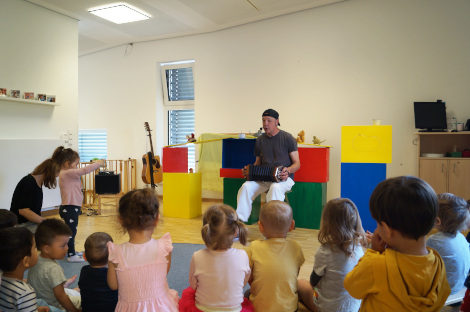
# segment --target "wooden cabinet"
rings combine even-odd
[[[441,193],[448,192],[464,198],[466,200],[470,199],[470,158],[444,157],[422,157],[426,154],[445,154],[454,150],[461,151],[465,149],[470,149],[470,132],[459,132],[455,133],[417,133],[418,137],[418,176],[427,182],[432,186],[436,193]]]

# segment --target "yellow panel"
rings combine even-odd
[[[201,183],[202,173],[163,173],[163,179],[164,183],[163,192],[163,215],[169,217],[184,218],[189,219],[202,215],[202,190]]]
[[[341,151],[341,162],[350,163],[392,163],[392,126],[342,126]]]

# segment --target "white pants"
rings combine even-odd
[[[286,181],[280,182],[268,182],[246,181],[240,188],[238,192],[237,199],[237,212],[239,220],[246,222],[250,216],[252,209],[252,204],[254,199],[259,195],[268,191],[266,198],[266,202],[273,200],[277,200],[284,201],[286,192],[290,191],[295,183],[290,177]]]

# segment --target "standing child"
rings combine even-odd
[[[426,245],[437,251],[444,261],[447,275],[447,279],[451,288],[451,294],[455,294],[465,287],[464,282],[470,268],[470,247],[464,235],[459,232],[467,228],[467,224],[470,218],[470,214],[467,203],[464,199],[449,193],[438,194],[439,206],[435,227],[439,232],[427,238]]]
[[[344,277],[352,270],[359,260],[364,254],[362,247],[366,240],[358,210],[354,203],[350,199],[338,198],[329,201],[326,205],[322,213],[320,229],[318,235],[318,239],[321,245],[315,255],[314,267],[310,277],[310,282],[303,279],[299,280],[299,296],[303,303],[312,311],[331,311],[358,312],[361,301],[350,296],[343,286]]]
[[[159,218],[159,204],[157,196],[152,189],[147,188],[131,191],[124,195],[119,202],[118,220],[129,235],[129,242],[118,245],[108,241],[107,245],[109,250],[109,259],[107,279],[110,288],[119,292],[119,299],[115,311],[178,311],[178,293],[174,290],[168,288],[167,275],[171,265],[171,252],[173,248],[170,235],[168,232],[159,240],[153,239],[152,235],[157,225]]]
[[[109,254],[108,252],[107,243],[113,241],[109,234],[102,232],[97,232],[90,235],[85,242],[85,246],[84,259],[91,264],[82,267],[78,284],[80,290],[82,302],[82,308],[83,312],[114,312],[118,299],[118,291],[110,289],[107,283],[108,259]]]
[[[293,240],[286,240],[287,233],[293,230],[295,226],[292,209],[288,204],[282,201],[274,200],[263,205],[260,211],[258,224],[260,232],[266,237],[266,240],[258,240],[252,242],[247,252],[252,273],[250,280],[251,289],[249,298],[255,308],[256,311],[295,311],[298,309],[297,278],[301,266],[305,261],[303,253],[299,243]]]
[[[67,288],[75,280],[76,275],[68,280],[65,277],[63,269],[57,261],[64,258],[67,254],[68,247],[67,244],[72,232],[62,220],[53,218],[47,219],[38,225],[35,236],[37,247],[41,252],[36,266],[29,269],[27,277],[28,281],[35,290],[39,299],[45,300],[48,304],[60,309],[74,312],[78,312],[81,306],[80,295],[77,291]]]
[[[83,200],[81,177],[82,176],[95,170],[104,165],[104,160],[99,160],[94,163],[82,168],[77,168],[80,159],[78,153],[70,148],[65,148],[59,155],[59,163],[62,163],[59,175],[59,184],[61,196],[61,205],[59,211],[60,216],[70,228],[72,232],[72,235],[68,243],[68,256],[67,261],[72,262],[81,262],[85,261],[80,253],[77,254],[75,248],[75,238],[78,227],[79,216],[81,212],[81,207]]]
[[[189,279],[190,287],[184,290],[180,301],[179,310],[183,312],[210,311],[255,311],[250,301],[243,297],[243,288],[247,283],[250,276],[250,271],[248,256],[244,250],[232,248],[233,241],[238,235],[240,243],[246,246],[247,230],[245,225],[239,221],[235,210],[227,205],[210,205],[203,216],[203,225],[201,234],[207,248],[195,252],[192,257],[190,266]]]
[[[345,289],[355,298],[363,300],[359,311],[379,311],[383,312],[410,311],[424,311],[428,312],[439,311],[444,304],[450,292],[450,288],[446,278],[446,272],[444,262],[437,252],[430,248],[426,248],[426,236],[432,228],[435,222],[438,208],[438,199],[432,188],[424,181],[418,178],[410,176],[402,176],[388,179],[379,183],[371,195],[369,206],[372,217],[377,221],[377,227],[371,239],[372,248],[367,250],[354,269],[346,275],[344,282]]]

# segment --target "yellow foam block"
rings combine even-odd
[[[189,219],[202,215],[202,173],[167,173],[163,172],[163,181],[164,185],[163,190],[163,215],[169,217],[184,218]]]
[[[341,162],[346,163],[392,163],[392,126],[342,126],[341,149]]]

